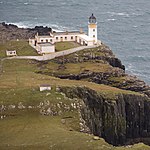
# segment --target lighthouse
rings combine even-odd
[[[97,42],[97,23],[96,18],[93,14],[89,17],[88,30],[88,35],[91,39],[92,37],[95,45]]]

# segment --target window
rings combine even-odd
[[[93,35],[93,38],[95,38],[95,35]]]
[[[60,37],[60,41],[63,41],[63,37]]]
[[[93,29],[93,32],[95,32],[95,29]]]
[[[50,42],[52,42],[52,39],[50,39]]]
[[[48,42],[48,39],[46,39],[46,42]]]
[[[71,36],[72,41],[73,40],[73,36]]]
[[[65,37],[65,40],[67,40],[67,37]]]
[[[40,41],[43,42],[43,40]]]

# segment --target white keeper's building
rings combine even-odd
[[[53,45],[57,42],[73,41],[79,43],[80,45],[87,46],[91,46],[96,45],[98,41],[97,36],[97,25],[96,16],[95,18],[93,14],[89,17],[88,30],[88,35],[85,34],[82,30],[78,31],[74,31],[58,32],[54,32],[52,31],[48,36],[36,34],[34,39],[29,39],[29,43],[32,47],[36,49],[39,54],[46,54],[55,52],[55,45]],[[101,42],[98,43],[101,44]]]

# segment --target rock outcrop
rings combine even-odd
[[[53,73],[45,72],[45,74],[50,75],[54,74],[53,75],[62,79],[81,80],[85,80],[99,84],[103,84],[115,87],[122,89],[134,91],[146,94],[149,98],[150,96],[150,87],[143,81],[139,79],[135,76],[126,74],[125,71],[125,67],[118,58],[115,57],[110,49],[110,48],[103,44],[103,45],[97,48],[93,49],[86,49],[80,52],[78,52],[67,57],[63,60],[60,58],[53,60],[55,63],[60,64],[64,63],[64,70],[65,68],[66,70],[65,65],[72,63],[80,65],[80,63],[93,63],[94,67],[94,63],[105,64],[106,66],[110,65],[109,69],[100,71],[87,70],[83,70],[79,73],[68,73],[64,74],[60,72],[55,74],[53,71]],[[42,73],[42,70],[41,72],[38,73]],[[59,70],[61,69],[60,67]]]
[[[38,26],[34,27],[36,28],[19,28],[15,25],[11,24],[7,24],[4,22],[2,23],[0,23],[0,31],[1,35],[0,38],[0,43],[7,42],[5,41],[20,39],[24,39],[28,40],[29,38],[33,38],[37,32],[40,34],[45,35],[49,34],[50,31],[51,33],[52,29],[48,27]]]

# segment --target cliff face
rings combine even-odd
[[[128,139],[132,139],[146,137],[150,137],[150,116],[148,115],[150,112],[150,101],[148,98],[141,95],[127,94],[120,94],[116,96],[116,97],[112,99],[104,97],[99,93],[90,89],[83,87],[79,87],[75,88],[62,88],[61,90],[69,97],[74,98],[72,97],[77,97],[81,99],[82,107],[80,108],[82,117],[85,121],[86,125],[90,130],[90,132],[105,139],[107,142],[114,145],[125,144]]]

